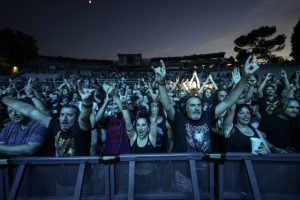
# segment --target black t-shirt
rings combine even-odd
[[[54,119],[58,119],[60,115],[61,105],[59,104],[55,105],[57,106],[51,105],[49,110],[51,115],[51,117],[56,118]]]
[[[90,131],[85,131],[80,128],[78,122],[76,122],[74,127],[70,130],[66,132],[62,131],[60,125],[59,120],[57,119],[52,118],[50,122],[48,130],[50,135],[52,135],[51,144],[52,142],[52,150],[53,152],[55,146],[55,155],[59,157],[62,156],[69,156],[73,155],[76,156],[86,156],[90,155],[90,151],[91,137]]]
[[[275,109],[279,104],[279,98],[277,97],[275,97],[272,101],[270,100],[266,97],[262,97],[262,98],[258,100],[259,109],[259,113],[261,114],[262,121],[266,120],[273,114]]]
[[[181,111],[175,110],[175,114],[174,121],[170,123],[175,133],[173,137],[174,143],[174,147],[173,152],[211,152],[211,131],[213,124],[215,113],[215,107],[213,106],[205,110],[207,111],[202,110],[202,114],[200,120],[193,121],[188,119]]]
[[[163,120],[158,124],[157,125],[157,132],[156,147],[156,151],[159,152],[167,152],[168,150],[168,133],[167,135],[168,130],[166,124],[166,120],[164,117]]]
[[[286,120],[281,118],[277,116],[272,116],[266,120],[260,127],[260,131],[261,130],[267,134],[267,139],[269,142],[277,147],[282,148],[295,148],[299,150],[299,146],[300,124],[298,120]]]

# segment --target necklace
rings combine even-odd
[[[145,147],[147,142],[147,139],[149,138],[145,137],[143,138],[137,137],[137,146],[140,147]]]
[[[240,131],[240,132],[249,137],[254,136],[254,131],[253,133],[252,129],[247,126],[248,127],[242,127],[236,126]]]

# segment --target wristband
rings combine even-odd
[[[166,80],[161,80],[163,81],[157,81],[158,85],[161,85],[162,86],[166,84],[165,81]]]

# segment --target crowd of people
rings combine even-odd
[[[178,74],[170,76],[163,61],[149,73],[145,72],[143,76],[131,81],[121,73],[116,76],[80,76],[76,73],[66,75],[62,82],[50,81],[44,82],[31,78],[25,79],[26,83],[10,80],[8,84],[3,84],[0,89],[1,96],[0,123],[1,127],[0,140],[0,156],[21,156],[28,155],[61,157],[66,156],[111,155],[135,153],[199,152],[203,153],[218,152],[251,152],[251,143],[250,138],[255,137],[262,141],[255,153],[261,155],[272,153],[295,153],[300,152],[300,124],[299,111],[300,89],[300,71],[295,70],[290,77],[284,70],[278,72],[280,78],[275,78],[274,74],[270,73],[263,75],[259,73],[259,66],[255,57],[249,57],[242,68],[234,68],[229,75],[218,77],[208,73],[204,80],[195,69],[194,74]],[[113,81],[110,77],[118,77]]]

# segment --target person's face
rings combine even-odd
[[[42,92],[42,95],[46,98],[48,98],[48,96],[47,92]]]
[[[248,125],[250,123],[251,117],[250,110],[246,107],[242,107],[237,113],[236,119],[238,124]]]
[[[60,119],[59,117],[61,128],[64,131],[66,131],[70,129],[74,126],[77,119],[76,111],[74,109],[70,108],[62,108],[60,114]]]
[[[151,105],[151,113],[158,113],[159,111],[159,107],[157,102],[152,102]]]
[[[69,92],[65,87],[62,91],[63,96],[68,96],[69,94]]]
[[[78,94],[77,93],[73,93],[73,98],[74,100],[78,100],[79,98]]]
[[[267,87],[266,90],[266,95],[269,96],[274,96],[275,95],[275,91],[273,87]]]
[[[136,124],[136,131],[138,135],[138,136],[143,138],[144,137],[148,134],[149,130],[149,126],[147,120],[144,118],[138,118]]]
[[[22,120],[23,122],[26,118],[26,116],[22,114],[21,113],[16,111],[10,107],[8,107],[7,110],[10,120],[16,123],[22,123]]]
[[[202,110],[202,105],[200,99],[193,97],[191,97],[191,98],[187,100],[186,107],[186,109],[187,117],[192,120],[199,120],[201,118]]]
[[[221,102],[222,102],[227,95],[227,92],[222,90],[218,92],[218,101]]]
[[[144,96],[143,98],[143,102],[148,104],[149,102],[149,100],[147,96]]]
[[[289,117],[292,118],[294,118],[298,116],[299,112],[299,103],[297,101],[293,100],[291,100],[288,104],[284,111],[284,114]]]
[[[186,94],[184,91],[180,91],[178,96],[180,97],[178,98],[182,98],[187,95]]]
[[[128,88],[127,93],[127,100],[131,100],[132,96],[132,90]]]
[[[205,97],[207,98],[211,98],[212,94],[212,90],[208,89],[206,90],[205,91]]]
[[[51,103],[57,103],[58,101],[58,95],[56,94],[52,94],[51,97]]]
[[[115,113],[120,113],[121,111],[119,107],[116,102],[113,102],[112,105],[113,109]]]

